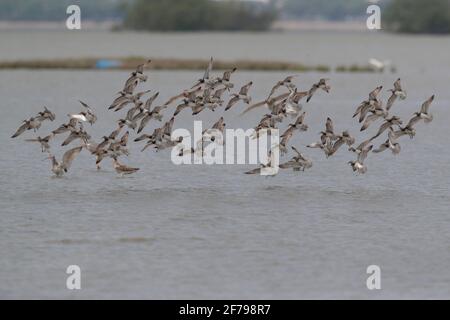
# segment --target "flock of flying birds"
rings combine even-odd
[[[234,90],[234,86],[230,79],[237,69],[228,70],[218,77],[212,77],[213,59],[212,57],[203,76],[197,80],[192,87],[171,98],[165,103],[153,107],[159,95],[159,91],[142,101],[150,90],[135,93],[137,87],[149,79],[143,72],[152,61],[139,65],[126,81],[124,86],[108,109],[113,112],[126,111],[125,116],[119,119],[113,132],[103,137],[100,142],[95,142],[85,129],[84,123],[95,124],[97,117],[89,105],[79,100],[83,110],[76,114],[69,114],[68,122],[61,125],[43,138],[39,136],[25,141],[39,143],[43,152],[48,153],[48,157],[52,162],[52,171],[58,178],[69,170],[74,159],[84,148],[95,158],[97,169],[101,170],[100,163],[107,158],[111,158],[114,169],[120,176],[137,172],[139,168],[130,167],[119,162],[119,158],[130,154],[128,147],[130,131],[141,134],[134,139],[135,143],[145,141],[142,151],[152,146],[158,151],[174,147],[179,148],[179,156],[194,153],[204,154],[205,142],[215,143],[212,130],[224,132],[226,126],[223,115],[210,129],[204,130],[203,135],[194,148],[187,149],[182,145],[183,137],[173,140],[171,136],[176,116],[185,109],[191,110],[193,117],[206,110],[215,111],[222,108],[226,111],[236,107],[239,103],[249,105],[240,115],[265,106],[270,112],[266,113],[254,129],[255,134],[253,138],[258,138],[261,133],[276,129],[288,118],[294,119],[281,136],[281,141],[277,147],[282,157],[289,151],[289,142],[296,132],[307,131],[309,127],[305,123],[305,114],[301,101],[305,98],[307,104],[317,92],[323,91],[329,93],[331,89],[327,79],[321,79],[306,91],[299,91],[294,82],[295,76],[289,76],[275,84],[267,98],[262,101],[251,105],[252,100],[250,92],[254,82],[248,82],[235,93],[231,93],[226,104],[224,94]],[[389,149],[396,155],[401,149],[398,139],[405,135],[413,138],[416,133],[415,126],[422,120],[426,123],[433,121],[433,117],[429,112],[429,108],[434,99],[434,95],[424,102],[421,108],[404,127],[401,118],[391,114],[393,105],[397,99],[404,100],[406,96],[399,78],[395,83],[385,106],[379,97],[383,86],[378,87],[370,93],[368,98],[358,106],[353,116],[362,123],[361,132],[379,120],[382,122],[376,135],[367,139],[354,148],[356,140],[347,130],[340,134],[335,132],[332,118],[327,118],[325,128],[320,134],[320,141],[307,145],[308,148],[316,148],[322,150],[327,158],[335,155],[340,148],[347,144],[349,151],[355,154],[358,159],[349,162],[354,172],[362,174],[367,173],[367,167],[364,163],[370,152],[379,153]],[[54,121],[56,117],[54,113],[45,107],[36,116],[24,121],[12,137],[15,138],[29,130],[37,131],[45,121]],[[280,169],[292,169],[296,171],[303,171],[312,167],[313,162],[298,150],[295,146],[290,146],[296,155],[288,161],[280,164]],[[67,146],[75,141],[79,141],[79,146],[66,151],[59,162],[51,152],[50,141],[63,134],[67,135],[61,146]],[[165,111],[174,109],[172,117],[150,134],[142,133],[151,121],[162,123]],[[268,153],[268,162],[245,174],[259,174],[263,168],[271,167],[273,148]],[[374,149],[374,140],[387,133],[386,141]]]

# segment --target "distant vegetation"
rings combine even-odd
[[[226,30],[230,31],[239,30],[265,30],[269,29],[276,17],[276,11],[273,5],[264,5],[257,3],[234,1],[190,0],[136,0],[128,5],[124,22],[124,28],[139,30],[168,31]]]
[[[387,29],[395,32],[410,33],[432,33],[439,34],[450,33],[450,0],[393,0],[386,8],[383,16],[385,25]]]
[[[67,17],[66,10],[69,5],[76,4],[81,7],[82,20],[94,20],[98,21],[115,20],[124,28],[139,30],[166,31],[264,30],[270,29],[275,19],[328,20],[338,21],[349,20],[364,20],[369,2],[364,0],[270,0],[268,4],[252,1],[224,0],[219,1],[213,0],[55,0],[0,0],[0,20],[19,21],[64,21]],[[450,0],[381,0],[377,3],[382,9],[383,29],[395,32],[412,33],[450,33]]]
[[[285,7],[283,11],[284,15],[288,18],[316,19],[331,20],[345,20],[365,16],[368,5],[367,1],[361,0],[289,0],[285,0]]]

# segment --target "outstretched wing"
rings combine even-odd
[[[236,104],[240,99],[237,95],[236,97],[233,97],[229,102],[226,108],[225,107],[226,112],[228,110]]]
[[[413,128],[415,124],[417,124],[421,119],[421,117],[419,116],[415,116],[411,119],[410,120],[407,125],[408,128]]]
[[[423,103],[421,109],[421,113],[426,113],[424,114],[428,113],[429,108],[435,97],[435,95],[431,96],[428,100]]]
[[[388,100],[386,107],[387,110],[389,111],[393,105],[397,98],[397,96],[394,91]]]
[[[299,103],[302,98],[303,100],[303,98],[308,96],[308,92],[304,91],[306,92],[298,92],[294,95],[293,100],[295,103]]]
[[[153,103],[159,95],[159,92],[156,92],[155,94],[148,99],[147,100],[145,104],[145,108],[149,110]]]
[[[63,158],[62,165],[66,172],[69,169],[75,157],[81,152],[83,147],[81,146],[68,150],[63,156]]]
[[[380,153],[386,150],[387,148],[388,150],[389,142],[390,141],[386,141],[386,142],[379,146],[379,148],[373,150],[374,153]]]
[[[226,88],[221,88],[223,89],[219,89],[214,92],[213,98],[220,99],[225,91],[226,91]]]
[[[307,160],[303,154],[299,152],[297,148],[293,146],[291,146],[291,147],[297,155],[299,159],[301,159],[303,161],[307,161]]]
[[[185,93],[181,93],[181,94],[171,97],[164,105],[167,106],[171,104],[175,101],[185,96]]]
[[[175,118],[176,117],[172,117],[169,121],[166,122],[163,129],[164,131],[164,135],[170,136],[172,133],[172,129],[174,124]]]
[[[210,72],[212,71],[213,67],[213,57],[211,57],[210,61],[206,70],[205,71],[203,78],[203,80],[208,80],[210,77]]]
[[[24,132],[28,129],[28,123],[23,123],[25,124],[22,124],[11,138],[15,138],[22,134]]]
[[[372,100],[376,100],[378,96],[382,89],[382,86],[380,86],[378,87],[372,91],[369,95],[369,99]]]
[[[224,72],[223,76],[223,80],[228,81],[230,81],[232,73],[234,73],[237,69],[238,68],[234,68],[230,70]]]
[[[239,93],[241,95],[247,95],[249,90],[253,83],[254,82],[249,82],[249,83],[242,87]]]
[[[80,100],[79,101],[84,108],[86,108],[87,111],[91,113],[93,113],[93,111],[91,107],[84,102]]]
[[[372,145],[368,147],[363,149],[359,155],[358,156],[358,161],[360,164],[364,164],[363,163],[367,157],[369,152],[373,149],[373,145]]]

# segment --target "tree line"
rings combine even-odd
[[[167,31],[206,31],[225,30],[229,31],[244,30],[266,30],[270,28],[277,16],[277,12],[272,4],[266,5],[236,1],[187,0],[137,0],[127,6],[124,27],[129,29],[142,30]]]
[[[276,19],[292,19],[309,20],[314,19],[340,21],[349,20],[364,20],[366,16],[366,10],[369,3],[365,0],[287,0],[271,0],[265,4],[254,1],[224,0],[110,0],[0,0],[0,20],[66,21],[66,7],[72,4],[80,5],[82,12],[82,19],[93,20],[117,20],[121,28],[136,30],[163,31],[206,31],[269,30]],[[380,0],[377,4],[381,6],[383,29],[394,32],[411,33],[450,33],[450,0]]]

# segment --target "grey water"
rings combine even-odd
[[[300,173],[284,171],[274,178],[243,175],[254,166],[232,165],[195,165],[177,166],[171,163],[170,151],[140,153],[140,145],[132,143],[130,157],[122,159],[125,164],[142,168],[138,174],[123,179],[117,176],[108,160],[102,163],[102,170],[97,172],[93,158],[85,151],[75,160],[69,173],[62,179],[51,178],[50,163],[37,145],[23,141],[36,135],[29,131],[16,139],[9,139],[22,120],[35,114],[45,105],[57,114],[56,122],[45,122],[37,134],[43,136],[67,120],[67,114],[79,111],[78,98],[93,106],[99,117],[98,123],[87,129],[96,140],[115,129],[115,120],[124,115],[108,112],[107,108],[128,74],[117,71],[0,71],[1,122],[0,133],[0,298],[127,299],[227,299],[333,299],[450,298],[450,162],[449,133],[450,74],[449,37],[412,37],[351,33],[225,34],[137,34],[25,32],[0,32],[0,42],[9,44],[0,48],[1,60],[15,58],[135,54],[149,56],[241,58],[292,60],[331,64],[365,62],[372,57],[393,60],[398,73],[368,74],[301,74],[296,82],[300,89],[306,89],[321,77],[328,77],[333,88],[330,94],[320,92],[304,107],[310,131],[296,134],[292,143],[314,161],[313,169]],[[378,126],[374,125],[367,132],[359,133],[359,124],[351,117],[356,107],[375,86],[382,84],[387,88],[400,76],[409,98],[396,104],[392,110],[406,122],[432,93],[437,97],[430,110],[435,116],[431,124],[419,123],[415,139],[401,138],[402,151],[397,157],[387,152],[367,158],[368,174],[356,176],[347,163],[355,157],[344,148],[334,157],[327,160],[319,150],[308,150],[305,145],[317,141],[327,116],[332,117],[337,131],[350,130],[359,142],[375,133]],[[193,120],[202,120],[205,128],[224,115],[228,128],[252,128],[266,111],[258,110],[241,117],[244,105],[226,113],[205,111],[194,119],[187,110],[178,117],[174,127],[192,129]],[[197,72],[149,72],[150,80],[139,88],[161,91],[160,102],[190,86],[201,74]],[[237,87],[252,79],[256,85],[251,92],[255,101],[264,99],[274,83],[288,74],[281,72],[241,72],[234,76]],[[82,289],[71,291],[66,288],[66,268],[70,265],[81,266]],[[380,265],[382,289],[370,291],[366,286],[368,265]],[[66,149],[60,147],[61,137],[52,142],[52,151],[59,159]],[[161,124],[152,122],[147,132]]]

